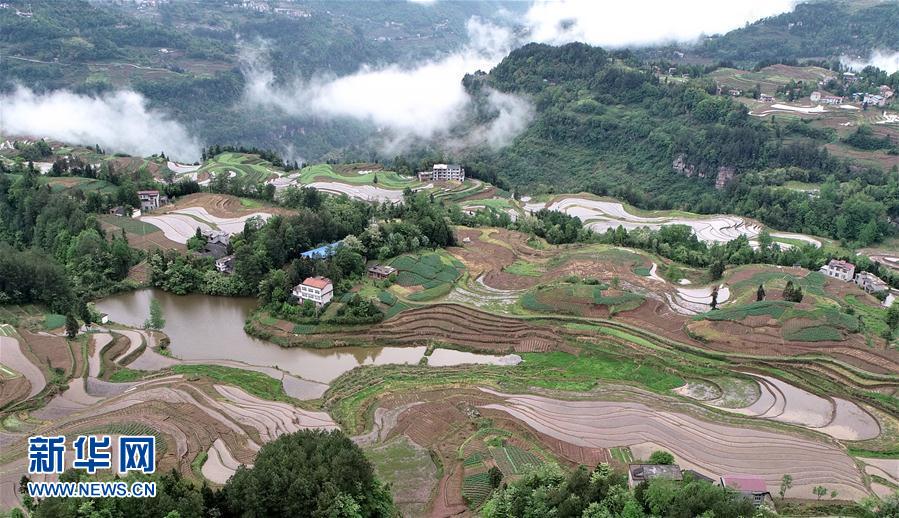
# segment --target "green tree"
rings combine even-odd
[[[157,299],[153,298],[150,302],[149,317],[143,326],[147,329],[162,330],[165,325],[165,320],[163,316],[161,305]]]
[[[669,452],[662,450],[655,450],[650,456],[648,461],[651,464],[670,465],[675,463],[674,455]]]
[[[714,261],[709,267],[710,278],[714,281],[721,279],[725,270],[725,265],[723,261]]]
[[[503,478],[503,474],[501,470],[496,466],[492,466],[488,471],[488,475],[490,480],[491,487],[498,488]]]
[[[79,326],[78,322],[75,317],[71,312],[66,315],[65,326],[65,330],[66,336],[70,339],[74,339],[78,332]]]
[[[782,500],[785,498],[786,493],[793,485],[793,477],[788,474],[784,474],[782,477],[779,490],[779,494]]]
[[[894,331],[899,327],[899,303],[893,303],[890,307],[887,313],[886,321],[890,329]]]
[[[280,438],[262,447],[252,468],[240,467],[221,491],[226,513],[235,516],[341,516],[392,517],[396,513],[388,488],[376,478],[373,468],[359,447],[340,431],[303,430]]]
[[[812,491],[813,493],[817,498],[819,500],[828,493],[827,488],[823,486],[815,486]]]

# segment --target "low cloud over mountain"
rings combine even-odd
[[[17,135],[43,137],[74,143],[89,145],[98,144],[105,149],[142,156],[163,152],[173,159],[190,162],[198,160],[201,154],[201,146],[182,125],[161,112],[149,109],[143,96],[133,91],[119,91],[99,96],[82,95],[63,90],[40,94],[24,87],[19,87],[11,93],[0,97],[0,129],[6,135]]]

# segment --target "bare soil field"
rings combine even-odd
[[[205,209],[211,215],[220,218],[234,218],[258,212],[263,212],[288,216],[296,213],[295,211],[253,200],[254,204],[261,204],[261,206],[248,207],[241,202],[240,198],[231,195],[207,193],[195,193],[178,198],[173,204],[160,208],[159,213],[171,212],[193,207]]]
[[[52,335],[33,333],[24,329],[20,329],[20,335],[24,341],[24,345],[28,347],[38,361],[48,370],[59,369],[68,374],[73,373],[73,356],[68,344],[64,338]]]
[[[413,343],[437,340],[471,348],[478,351],[503,352],[536,352],[571,349],[552,330],[531,325],[519,319],[504,317],[453,304],[437,304],[403,312],[396,316],[370,329],[367,334],[384,342]]]

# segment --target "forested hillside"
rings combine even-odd
[[[858,2],[831,2],[797,4],[794,11],[761,20],[723,35],[707,39],[695,52],[708,59],[732,61],[752,65],[760,61],[777,62],[784,60],[823,59],[838,58],[843,55],[868,57],[872,50],[879,49],[896,51],[899,47],[899,2],[885,2],[874,4]]]
[[[347,75],[362,66],[423,60],[454,50],[466,42],[465,23],[472,16],[494,16],[498,8],[519,9],[515,2],[444,2],[427,6],[409,2],[292,3],[290,13],[260,12],[214,0],[162,3],[155,9],[137,10],[134,5],[105,2],[35,0],[8,2],[0,12],[0,53],[4,56],[0,78],[0,91],[10,91],[17,83],[37,91],[64,89],[93,94],[126,88],[142,93],[153,107],[165,109],[206,143],[253,145],[268,148],[295,147],[304,158],[315,159],[342,148],[362,145],[373,128],[363,123],[321,118],[286,116],[248,108],[240,103],[247,79],[242,70],[241,51],[260,48],[278,83],[321,74]]]
[[[864,244],[873,242],[892,232],[887,217],[899,217],[898,188],[895,172],[860,167],[832,156],[823,148],[829,137],[826,133],[809,131],[804,123],[782,126],[773,118],[751,118],[745,105],[729,96],[714,95],[717,87],[710,79],[670,82],[625,52],[613,53],[583,44],[571,44],[560,47],[530,44],[514,51],[487,75],[467,76],[466,83],[473,92],[482,84],[531,98],[537,109],[536,119],[512,145],[497,152],[482,151],[469,157],[474,169],[489,170],[530,191],[559,192],[583,190],[621,198],[643,208],[678,208],[710,213],[736,213],[754,217],[774,227],[834,237]],[[825,183],[818,197],[779,187],[788,180]]]

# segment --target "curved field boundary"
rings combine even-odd
[[[710,243],[724,243],[745,235],[754,247],[758,245],[756,240],[763,227],[755,221],[735,215],[708,215],[673,212],[652,213],[648,216],[643,216],[633,213],[620,200],[596,199],[584,194],[576,195],[561,195],[546,203],[526,203],[523,208],[529,212],[534,212],[543,208],[563,212],[572,216],[579,217],[585,226],[597,232],[602,232],[622,226],[629,230],[645,227],[657,229],[664,225],[686,225],[692,228],[698,239]],[[810,244],[820,247],[823,243],[814,237],[784,232],[776,232],[777,236],[787,239],[798,239]],[[789,247],[789,243],[780,243],[784,247]]]
[[[29,360],[22,350],[20,342],[18,339],[8,336],[0,336],[0,356],[4,365],[23,375],[28,381],[31,386],[26,399],[30,399],[39,394],[47,386],[47,381],[41,369]]]
[[[593,400],[566,401],[528,395],[507,395],[487,389],[481,390],[504,399],[506,403],[485,405],[485,408],[504,412],[522,421],[535,430],[575,445],[603,448],[626,446],[648,442],[659,444],[673,453],[681,465],[695,467],[706,473],[719,474],[736,473],[760,475],[773,488],[778,487],[782,474],[789,473],[794,477],[794,485],[787,495],[796,497],[808,495],[814,486],[823,484],[846,497],[859,499],[868,495],[862,476],[853,460],[841,450],[833,446],[782,433],[710,422],[682,413],[656,410],[641,403]]]

